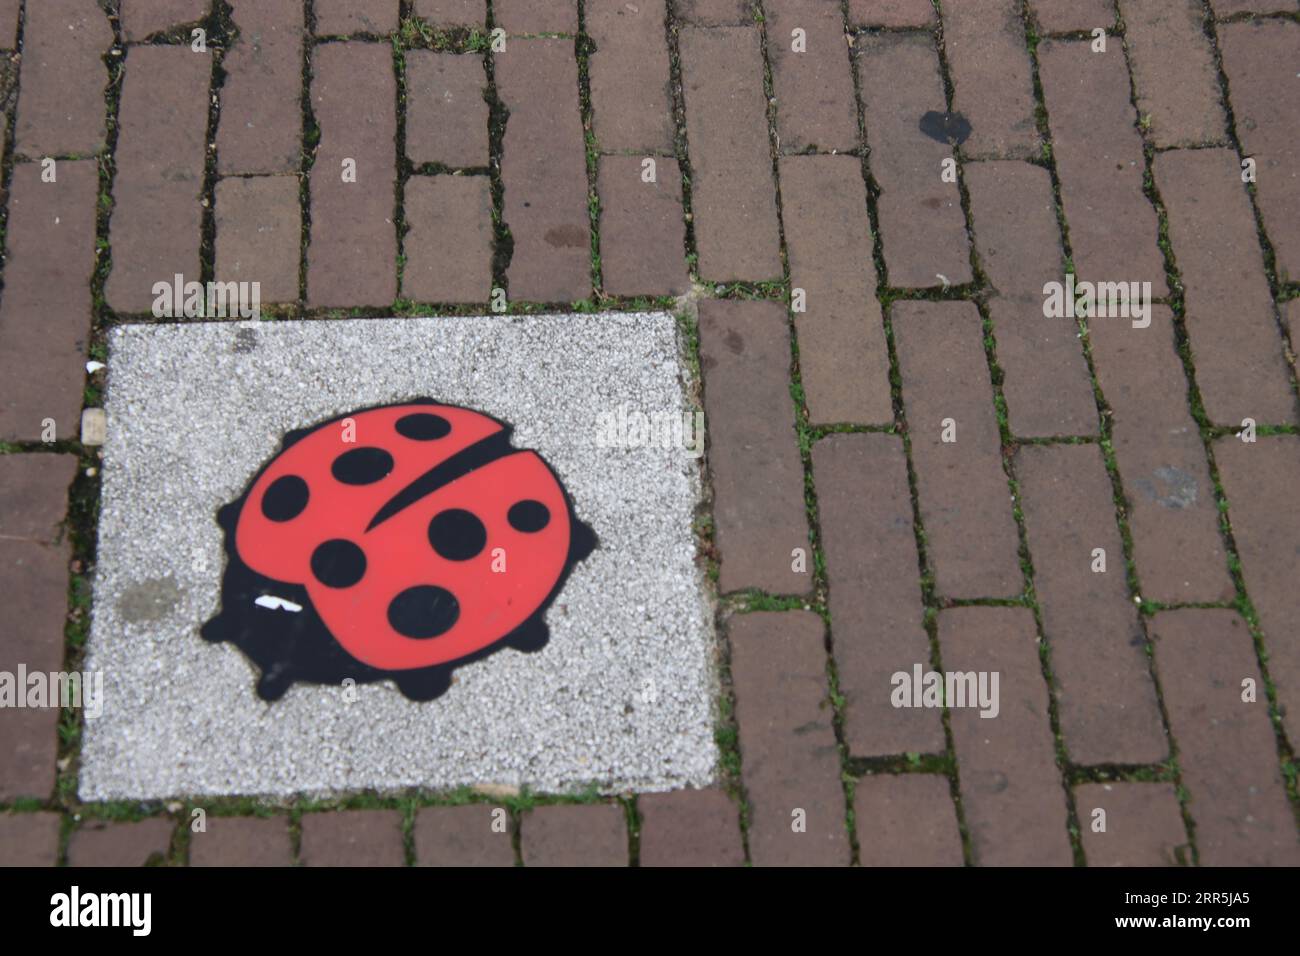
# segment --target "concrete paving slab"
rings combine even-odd
[[[273,795],[489,785],[565,793],[585,789],[652,791],[711,784],[715,776],[714,709],[716,683],[711,598],[697,561],[691,521],[700,498],[699,458],[654,423],[694,422],[675,319],[665,313],[124,325],[110,333],[104,477],[93,619],[87,667],[104,673],[103,716],[87,722],[78,788],[83,800],[227,794]],[[550,466],[571,500],[573,517],[592,528],[598,545],[572,567],[545,610],[550,642],[530,654],[507,647],[455,667],[451,685],[432,700],[414,700],[382,676],[359,670],[355,684],[296,682],[271,701],[258,694],[260,670],[234,643],[204,641],[199,629],[218,613],[229,555],[216,514],[226,505],[263,494],[253,480],[278,456],[285,434],[374,406],[409,402],[421,398],[477,411],[513,426],[512,449],[535,451]]]

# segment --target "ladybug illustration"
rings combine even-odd
[[[537,652],[550,637],[543,617],[576,563],[589,555],[597,542],[592,530],[578,519],[560,479],[536,452],[511,447],[509,425],[474,410],[418,399],[405,403],[361,409],[286,435],[281,450],[258,472],[243,495],[217,512],[228,556],[220,612],[201,628],[204,639],[234,643],[260,668],[259,697],[279,699],[295,681],[336,684],[348,678],[361,682],[391,679],[410,700],[433,700],[449,688],[454,668],[505,647]]]

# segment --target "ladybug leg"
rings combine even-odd
[[[525,653],[534,653],[543,649],[549,641],[549,629],[539,613],[523,623],[502,640],[503,645]]]
[[[393,679],[404,696],[410,700],[419,702],[435,700],[450,688],[453,668],[445,666],[435,666],[393,674]]]
[[[260,698],[269,702],[277,700],[284,695],[293,682],[293,676],[283,665],[275,665],[264,670],[257,684],[257,693]]]

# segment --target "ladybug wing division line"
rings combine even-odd
[[[448,689],[455,667],[484,657],[502,647],[537,652],[550,639],[544,616],[573,569],[597,545],[593,531],[578,519],[559,477],[537,453],[510,446],[510,426],[480,412],[423,399],[362,409],[286,435],[281,450],[253,478],[243,495],[218,511],[227,557],[220,612],[201,627],[205,640],[234,643],[262,671],[256,690],[265,701],[280,698],[295,681],[330,684],[391,679],[410,700],[432,700]]]

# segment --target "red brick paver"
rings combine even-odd
[[[295,0],[236,0],[232,5],[240,36],[221,63],[227,77],[220,93],[221,112],[217,140],[218,169],[222,174],[281,173],[297,171],[301,162],[302,140],[302,51],[303,5]]]
[[[490,184],[486,176],[440,176],[416,176],[407,181],[405,192],[405,214],[410,231],[405,240],[406,260],[402,282],[402,295],[413,300],[431,302],[484,302],[491,294],[493,234],[492,230]]]
[[[520,825],[520,840],[523,863],[528,866],[628,866],[628,843],[625,814],[622,806],[617,804],[594,804],[590,805],[557,805],[540,807],[523,815]]]
[[[190,839],[189,860],[190,866],[238,866],[276,867],[291,865],[293,858],[288,822],[285,817],[215,817],[208,815],[203,832],[192,833]]]
[[[41,813],[0,814],[0,867],[49,867],[56,865],[59,847],[60,817],[57,813]]]
[[[120,14],[123,32],[127,40],[132,42],[143,41],[151,35],[170,30],[178,25],[191,24],[207,19],[211,6],[210,0],[120,0]]]
[[[1090,32],[1098,27],[1109,31],[1116,18],[1113,0],[1029,0],[1029,6],[1042,31],[1048,33],[1083,31]]]
[[[843,792],[826,677],[822,621],[811,612],[761,612],[736,616],[730,623],[731,671],[735,691],[744,783],[750,806],[749,847],[754,865],[832,865],[849,863],[849,841],[845,825]]]
[[[926,536],[929,562],[934,569],[938,593],[951,598],[1010,597],[1022,592],[1023,580],[1018,559],[1018,543],[1007,480],[1001,464],[1001,444],[983,347],[981,323],[974,304],[899,301],[892,306],[894,330],[917,485],[917,495]]]
[[[515,866],[515,858],[509,817],[505,809],[487,804],[469,804],[455,807],[434,807],[421,809],[416,816],[414,830],[416,863],[423,866]]]
[[[317,35],[387,34],[398,27],[399,0],[313,0]]]
[[[600,250],[604,290],[609,294],[624,296],[680,295],[690,287],[685,258],[685,239],[681,199],[681,175],[676,161],[665,158],[626,156],[605,156],[599,160],[598,187],[601,206],[600,227]],[[652,162],[653,181],[648,181],[647,158]]]
[[[720,558],[719,589],[724,592],[754,587],[773,593],[804,593],[811,589],[811,571],[794,571],[794,548],[805,550],[805,567],[812,568],[806,516],[802,498],[803,478],[794,429],[794,412],[786,379],[790,359],[788,329],[782,308],[772,302],[703,301],[699,313],[701,361],[704,373],[709,468],[715,489],[714,518]]]
[[[578,14],[576,0],[493,0],[493,11],[496,25],[506,30],[508,34],[575,33],[578,27]]]
[[[770,0],[765,5],[768,45],[777,104],[777,128],[782,152],[844,152],[857,147],[858,131],[851,68],[841,12],[837,5],[814,0]]]
[[[488,105],[484,97],[487,81],[482,59],[476,55],[443,53],[413,49],[406,55],[406,85],[407,107],[406,143],[407,156],[416,164],[436,163],[451,167],[485,167],[488,163]]]
[[[1197,380],[1209,419],[1218,424],[1239,426],[1246,416],[1262,423],[1295,422],[1295,398],[1287,368],[1247,193],[1239,178],[1236,155],[1228,150],[1210,149],[1163,153],[1155,158],[1154,175],[1168,214],[1170,239],[1185,289],[1185,321],[1195,363]]]
[[[978,865],[1071,865],[1071,851],[1066,832],[1066,803],[1053,753],[1047,688],[1043,680],[1032,614],[1023,608],[971,607],[946,610],[939,614],[939,635],[944,667],[947,672],[998,674],[997,716],[985,717],[977,705],[951,709],[951,728],[959,769],[961,793],[974,862]]]
[[[839,691],[845,698],[845,739],[853,756],[883,756],[909,752],[932,753],[945,749],[943,730],[938,712],[892,706],[892,676],[899,671],[910,674],[915,663],[928,667],[930,656],[917,573],[918,562],[903,443],[896,435],[830,435],[813,446],[813,465],[830,589],[830,605]]]
[[[1188,809],[1194,823],[1201,865],[1297,865],[1300,861],[1300,843],[1279,770],[1276,747],[1251,638],[1246,625],[1234,611],[1221,609],[1187,609],[1161,612],[1153,620],[1155,660],[1172,732],[1178,742],[1182,780],[1190,794]],[[1254,682],[1255,702],[1245,702],[1244,681]]]
[[[0,49],[13,49],[16,45],[17,36],[22,0],[0,0]]]
[[[852,157],[798,156],[781,158],[780,167],[792,290],[801,290],[802,302],[794,303],[801,378],[810,417],[814,423],[886,424],[893,421],[888,352],[879,304],[875,296],[876,277],[866,205],[866,194],[858,161]]]
[[[305,813],[301,820],[300,863],[310,866],[338,866],[355,867],[402,866],[405,859],[400,812],[389,810],[352,810],[346,811]]]
[[[674,130],[671,115],[670,68],[665,29],[665,0],[640,0],[635,4],[611,0],[586,4],[586,31],[597,46],[589,61],[594,133],[601,148],[608,151],[631,150],[647,153],[666,153],[672,151]]]
[[[1300,98],[1281,92],[1294,89],[1296,71],[1292,69],[1300,39],[1300,23],[1282,18],[1222,25],[1219,30],[1223,67],[1228,79],[1229,96],[1234,114],[1236,132],[1245,156],[1256,159],[1256,190],[1265,228],[1276,251],[1279,270],[1293,281],[1300,279],[1300,147],[1294,132],[1300,124]],[[1261,4],[1272,8],[1277,4]]]
[[[21,665],[30,673],[60,671],[63,666],[63,630],[67,601],[69,551],[60,525],[77,464],[72,455],[8,455],[0,457],[0,588],[7,596],[7,612],[0,621],[0,670],[16,676]],[[9,801],[19,797],[47,798],[54,785],[59,707],[6,707],[0,714],[4,732],[0,737],[0,800]]]
[[[864,110],[869,168],[880,189],[878,212],[889,284],[896,286],[923,287],[965,283],[972,278],[966,229],[957,182],[944,182],[943,162],[952,158],[952,147],[929,138],[918,126],[924,113],[946,109],[933,37],[928,33],[913,35],[884,34],[859,38],[855,50]],[[900,74],[913,78],[906,84],[895,82]]]
[[[935,20],[933,5],[925,0],[848,0],[849,21],[855,26],[901,28],[930,26]]]
[[[969,120],[973,131],[963,147],[964,156],[1031,159],[1039,154],[1040,145],[1034,110],[1031,70],[1019,0],[968,0],[944,5],[944,46],[954,85],[954,108]]]
[[[173,821],[166,818],[153,818],[133,822],[84,821],[70,836],[67,851],[67,865],[75,867],[135,867],[163,862],[168,852],[174,827]]]
[[[1214,443],[1214,454],[1229,507],[1229,516],[1247,590],[1258,613],[1269,655],[1268,665],[1290,736],[1300,739],[1300,646],[1294,638],[1296,620],[1300,620],[1300,593],[1294,585],[1300,572],[1300,516],[1294,506],[1295,480],[1300,471],[1300,439],[1292,435],[1260,436],[1256,443],[1244,443],[1233,436]]]
[[[311,173],[311,241],[308,251],[307,297],[309,305],[339,307],[388,304],[396,297],[396,233],[393,221],[396,123],[392,105],[397,100],[391,47],[379,43],[351,42],[318,45],[313,56],[312,106],[322,134]]]
[[[1170,866],[1191,864],[1187,836],[1175,790],[1171,784],[1149,783],[1109,783],[1083,785],[1075,788],[1075,802],[1080,821],[1081,839],[1089,866]]]
[[[44,182],[42,164],[16,164],[12,173],[6,241],[5,283],[0,303],[0,379],[6,384],[0,396],[0,440],[42,440],[47,418],[55,421],[54,439],[71,439],[77,437],[91,318],[90,277],[95,269],[95,224],[98,171],[94,161],[58,161],[54,168],[55,182]]]
[[[1145,639],[1126,585],[1122,543],[1115,521],[1112,489],[1099,448],[1093,445],[1024,446],[1016,457],[1029,548],[1033,560],[1035,586],[1057,686],[1062,731],[1071,760],[1080,764],[1139,764],[1160,762],[1169,753],[1145,650]]]
[[[779,232],[766,117],[761,82],[763,66],[758,29],[751,26],[731,28],[688,28],[681,30],[680,46],[691,165],[695,235],[701,276],[712,281],[777,279],[780,275]]]
[[[423,18],[437,27],[457,26],[482,26],[486,19],[486,0],[414,0],[414,14]]]
[[[639,864],[644,867],[665,866],[738,866],[744,863],[738,807],[720,790],[688,790],[644,795],[638,799],[638,811],[641,819]]]
[[[895,775],[868,775],[857,782],[855,793],[855,822],[861,865],[866,866],[959,866],[963,863],[962,844],[947,777],[918,773]]]
[[[298,300],[301,251],[301,217],[298,179],[289,175],[223,179],[216,185],[216,242],[215,279],[220,282],[259,282],[262,303],[286,303]]]
[[[158,281],[171,283],[175,274],[181,274],[186,282],[200,280],[201,199],[204,183],[208,92],[211,79],[211,55],[193,52],[188,46],[141,46],[130,49],[121,99],[113,194],[115,205],[109,233],[114,263],[104,291],[109,305],[119,312],[150,312],[154,301],[153,287]]]
[[[587,179],[584,156],[584,141],[578,102],[577,66],[571,40],[548,39],[511,42],[506,53],[496,56],[496,80],[500,96],[510,112],[503,145],[502,173],[505,187],[504,217],[513,237],[513,254],[507,275],[510,295],[517,299],[551,302],[567,302],[587,298],[591,292],[590,259],[590,223],[587,211]]]
[[[710,26],[753,23],[750,0],[679,0],[675,4],[677,16],[683,22]]]
[[[106,129],[105,90],[109,77],[103,59],[114,38],[104,13],[95,0],[47,0],[31,3],[25,14],[24,47],[20,76],[21,86],[15,132],[17,153],[33,157],[92,154],[104,146]]]

